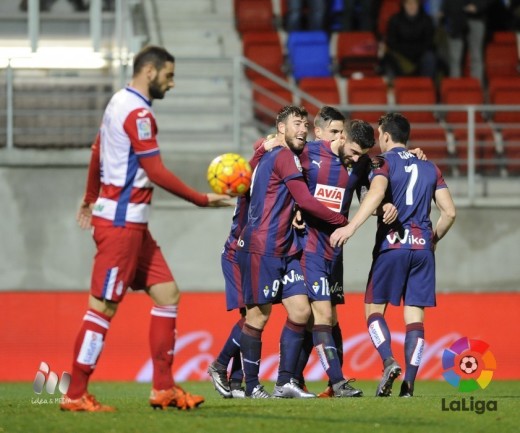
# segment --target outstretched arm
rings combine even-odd
[[[203,194],[193,189],[188,186],[174,174],[165,167],[160,156],[157,154],[149,157],[143,157],[139,159],[141,166],[145,171],[151,181],[155,184],[166,190],[172,194],[191,202],[198,206],[204,207],[209,206],[230,206],[231,204],[225,201],[232,198],[227,195],[217,194],[211,193],[207,194]]]
[[[373,213],[381,203],[385,196],[386,189],[388,185],[388,181],[386,177],[382,176],[375,176],[372,182],[369,190],[355,215],[347,226],[335,230],[330,237],[330,243],[332,247],[341,246],[347,242],[349,238],[353,236],[356,231]]]

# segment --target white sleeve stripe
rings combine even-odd
[[[146,151],[135,152],[136,155],[143,155],[159,151],[159,148],[157,147],[153,149],[144,150]]]

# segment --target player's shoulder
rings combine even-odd
[[[276,156],[276,160],[280,167],[287,169],[295,165],[298,171],[302,172],[303,170],[299,155],[295,154],[292,150],[286,147],[281,147]]]
[[[316,150],[320,148],[322,143],[322,140],[312,140],[307,142],[306,141],[305,150],[307,151],[311,151]]]
[[[152,110],[151,106],[144,96],[129,88],[124,88],[117,93],[118,97],[117,98],[118,109],[123,113],[130,114],[138,118],[154,118],[153,110]]]

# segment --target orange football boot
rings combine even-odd
[[[65,395],[63,396],[63,400],[60,404],[60,409],[64,411],[75,411],[98,412],[115,412],[116,408],[102,404],[97,401],[94,396],[86,392],[78,399],[71,399]]]
[[[205,401],[204,397],[197,395],[189,394],[191,393],[184,391],[179,385],[174,385],[171,389],[161,390],[152,389],[149,400],[150,404],[154,409],[158,408],[165,409],[169,407],[175,407],[181,410],[193,409],[197,407]]]
[[[328,386],[325,390],[317,395],[318,398],[330,398],[334,397],[334,392],[332,386]]]

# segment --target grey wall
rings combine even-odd
[[[94,246],[89,232],[83,232],[76,226],[75,215],[85,184],[86,168],[22,168],[0,168],[0,205],[2,220],[0,227],[0,290],[88,290]],[[520,240],[519,209],[459,209],[457,222],[450,233],[438,246],[437,259],[438,267],[437,271],[439,291],[467,291],[520,290]],[[186,291],[203,290],[219,291],[224,287],[220,269],[220,252],[230,226],[232,209],[198,209],[161,193],[153,206],[150,229],[164,251],[181,289]],[[352,291],[363,291],[370,264],[376,221],[369,221],[345,247],[345,288]]]

